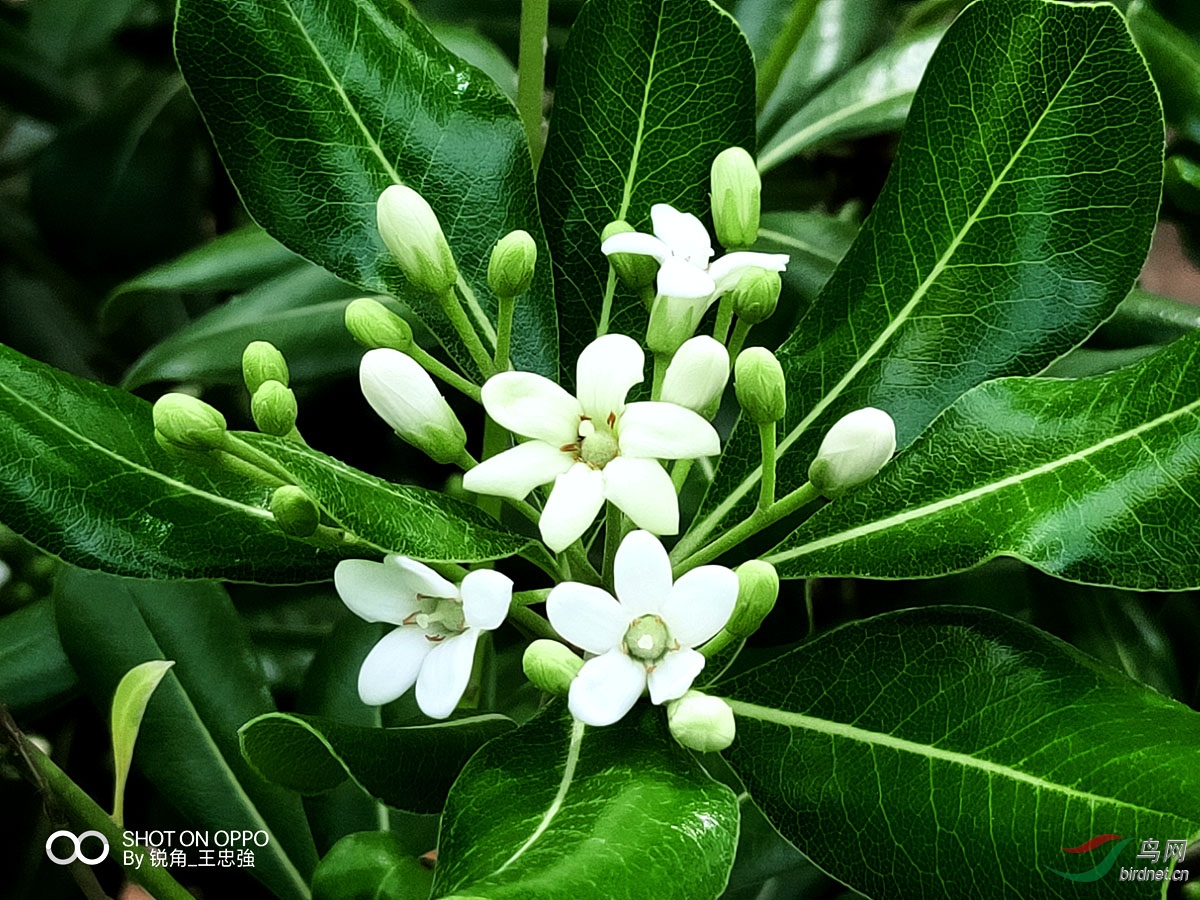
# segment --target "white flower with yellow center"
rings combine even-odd
[[[557,585],[546,600],[550,623],[563,638],[595,656],[585,663],[569,688],[568,706],[575,717],[587,724],[601,726],[621,720],[648,687],[652,703],[661,704],[684,696],[705,664],[705,657],[694,648],[710,640],[729,620],[738,596],[738,577],[728,568],[710,565],[693,569],[672,584],[670,559],[659,541],[645,530],[627,534],[616,553],[613,570],[616,598],[599,588],[572,582]]]
[[[668,402],[624,402],[629,389],[643,380],[644,354],[639,344],[627,336],[612,334],[598,338],[581,352],[577,365],[577,397],[541,375],[522,372],[504,372],[490,378],[482,387],[482,400],[488,414],[500,425],[529,440],[489,459],[464,474],[464,488],[474,492],[522,499],[538,485],[555,482],[538,522],[542,538],[553,551],[561,551],[582,535],[608,499],[638,526],[659,535],[678,532],[678,499],[670,478],[658,460],[699,458],[719,453],[719,438],[712,426],[694,411]]]

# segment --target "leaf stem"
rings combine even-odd
[[[606,585],[613,585],[613,567],[616,553],[622,537],[624,518],[619,508],[611,502],[608,501],[605,526],[605,541],[604,556],[601,576]]]
[[[760,483],[760,493],[758,508],[765,512],[775,503],[776,463],[776,423],[759,424],[762,461],[762,475]]]
[[[515,299],[500,297],[498,301],[498,319],[496,345],[494,358],[496,372],[509,371],[511,342],[515,304]]]
[[[534,637],[560,640],[559,636],[547,620],[526,606],[518,604],[514,602],[510,607],[508,615],[509,620],[527,635]]]
[[[757,112],[761,113],[774,92],[787,65],[813,18],[818,4],[818,0],[794,0],[790,13],[758,72],[756,102]]]
[[[520,553],[521,557],[536,565],[556,581],[562,577],[562,568],[542,543],[535,543]]]
[[[543,603],[548,599],[551,589],[546,588],[518,592],[514,594],[512,602],[514,606],[519,606],[523,607]]]
[[[521,8],[518,65],[517,105],[529,145],[534,172],[538,168],[543,151],[542,130],[542,112],[546,43],[548,24],[549,0],[522,0]]]
[[[589,561],[581,543],[577,541],[561,553],[559,557],[565,557],[569,566],[571,578],[594,586],[601,586],[602,582],[600,576]]]
[[[452,288],[444,293],[440,299],[442,308],[469,352],[475,364],[485,379],[494,373],[494,365],[491,355],[484,346],[478,334],[472,326],[463,308],[456,290]],[[465,283],[460,276],[459,285],[465,288]]]
[[[695,462],[695,459],[681,459],[675,461],[671,473],[672,483],[677,495],[681,490]]]
[[[671,355],[664,353],[656,353],[654,355],[654,363],[653,378],[651,392],[651,400],[656,401],[661,399],[662,388],[665,375],[671,359]]]
[[[481,392],[479,386],[463,377],[439,361],[414,342],[406,352],[425,370],[445,383],[477,402],[481,403]]]
[[[728,351],[731,362],[735,360],[738,355],[741,351],[752,325],[739,318],[734,326],[733,334],[728,346]]]
[[[728,292],[720,298],[713,335],[719,343],[725,344],[727,340],[730,326],[733,316],[733,302],[730,294]],[[736,354],[731,352],[729,357],[733,359]]]

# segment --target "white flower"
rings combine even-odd
[[[416,683],[416,700],[421,710],[432,718],[445,718],[454,711],[467,685],[473,665],[476,644],[483,631],[496,629],[507,616],[512,594],[512,580],[491,569],[470,571],[459,588],[419,562],[397,555],[388,555],[383,563],[360,560],[344,560],[336,566],[334,579],[337,592],[352,612],[369,622],[386,622],[399,626],[383,637],[368,654],[359,672],[358,691],[364,704],[382,705],[398,698]]]
[[[594,340],[580,355],[577,366],[577,398],[541,375],[522,372],[499,373],[482,387],[482,402],[491,417],[510,432],[532,439],[487,460],[465,473],[463,484],[468,491],[522,499],[536,486],[555,481],[538,523],[544,541],[555,552],[561,551],[582,535],[608,499],[629,516],[636,525],[658,534],[675,534],[678,529],[678,500],[670,477],[657,460],[706,457],[719,452],[719,437],[711,425],[695,412],[669,402],[624,402],[630,388],[643,380],[644,352],[632,338],[612,333]]]
[[[650,209],[654,235],[632,232],[614,235],[602,243],[602,253],[632,253],[652,256],[660,262],[656,288],[660,297],[669,298],[680,317],[688,316],[695,324],[715,299],[735,285],[746,269],[755,267],[783,272],[789,259],[788,255],[743,251],[729,253],[710,263],[713,252],[709,235],[700,220],[692,214],[679,212],[667,204],[656,204]]]
[[[705,657],[693,648],[710,640],[724,625],[732,613],[738,593],[738,578],[729,568],[708,565],[691,570],[672,585],[670,560],[658,539],[644,531],[634,531],[622,541],[613,563],[616,599],[600,588],[569,582],[554,587],[546,603],[550,622],[562,637],[595,656],[587,661],[569,688],[569,709],[579,719],[589,725],[607,725],[622,719],[647,687],[655,705],[683,697],[705,664]]]

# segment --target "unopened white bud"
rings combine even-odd
[[[668,704],[667,711],[669,729],[672,735],[682,746],[701,752],[713,752],[727,749],[732,743],[737,732],[733,711],[724,700],[692,690]]]
[[[458,272],[454,258],[436,215],[428,203],[419,193],[404,185],[392,185],[385,189],[377,203],[377,223],[381,237],[408,280],[417,288],[431,294],[442,295],[457,282]]]
[[[673,355],[694,333],[707,309],[707,300],[682,299],[659,294],[654,299],[651,308],[647,332],[646,345],[653,353]]]
[[[389,424],[400,437],[422,450],[437,463],[448,463],[457,460],[465,447],[466,437],[465,430],[427,372],[412,358],[396,350],[382,348],[366,352],[360,366],[360,383],[363,394],[375,412]]]
[[[661,399],[690,409],[710,419],[715,414],[729,377],[729,358],[727,350],[720,342],[709,336],[696,336],[684,342],[671,360],[663,380]]]
[[[731,147],[719,154],[712,163],[711,174],[712,197],[711,202],[715,229],[718,240],[726,249],[747,247],[756,242],[760,219],[761,179],[752,156],[741,147]]]
[[[873,478],[894,453],[896,446],[895,424],[890,415],[882,410],[868,407],[853,412],[843,417],[834,424],[826,435],[809,469],[809,480],[826,497],[832,499]]]

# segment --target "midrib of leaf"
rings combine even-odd
[[[178,481],[156,470],[144,466],[107,448],[73,429],[61,421],[55,418],[0,381],[0,389],[6,392],[20,404],[28,408],[59,430],[96,450],[100,453],[136,471],[173,487],[184,493],[189,493],[214,503],[230,507],[240,512],[247,513],[265,519],[274,518],[269,511],[201,490],[186,483]]]
[[[293,4],[285,0],[284,5],[301,35],[324,70],[331,85],[340,97],[347,112],[351,116],[367,143],[370,149],[379,160],[395,183],[400,184],[404,183],[363,121],[357,109],[346,94],[341,82],[334,74],[321,51],[311,37],[307,29],[298,15]],[[358,3],[354,3],[356,16],[360,13]]]
[[[521,857],[541,836],[549,827],[561,808],[573,780],[581,748],[585,724],[577,719],[573,719],[572,729],[563,773],[557,793],[534,832],[515,853],[488,877],[493,877],[500,874]]]
[[[844,531],[777,554],[770,554],[764,558],[774,563],[778,563],[832,546],[917,520],[957,505],[962,504],[1054,471],[1069,464],[1082,461],[1095,453],[1129,440],[1138,438],[1143,434],[1200,408],[1200,400],[1196,400],[1145,423],[1083,449],[1027,470],[965,492],[873,522]],[[1187,495],[1199,507],[1195,498]]]
[[[1033,138],[1067,86],[1071,83],[1083,61],[1089,57],[1098,36],[1097,32],[1045,108],[999,174],[992,181],[980,202],[927,275],[918,286],[911,298],[841,379],[820,399],[803,419],[780,441],[776,452],[777,458],[783,455],[808,428],[874,358],[895,333],[908,319],[932,286],[950,263],[958,249],[990,201]],[[743,480],[700,524],[692,527],[698,536],[707,536],[760,479],[762,468],[760,463]]]
[[[1012,768],[964,753],[946,750],[842,723],[740,701],[725,697],[726,701],[737,715],[786,727],[800,729],[919,756],[950,765],[977,770],[988,775],[1028,784],[1036,789],[1048,791],[1089,803],[1118,807],[1152,815],[1178,818],[1175,814],[1152,809],[1117,799],[1080,790],[1040,778]]]
[[[781,232],[760,228],[758,232],[759,237],[780,245],[788,247],[835,264],[840,261],[841,256],[835,255],[822,248]]]

